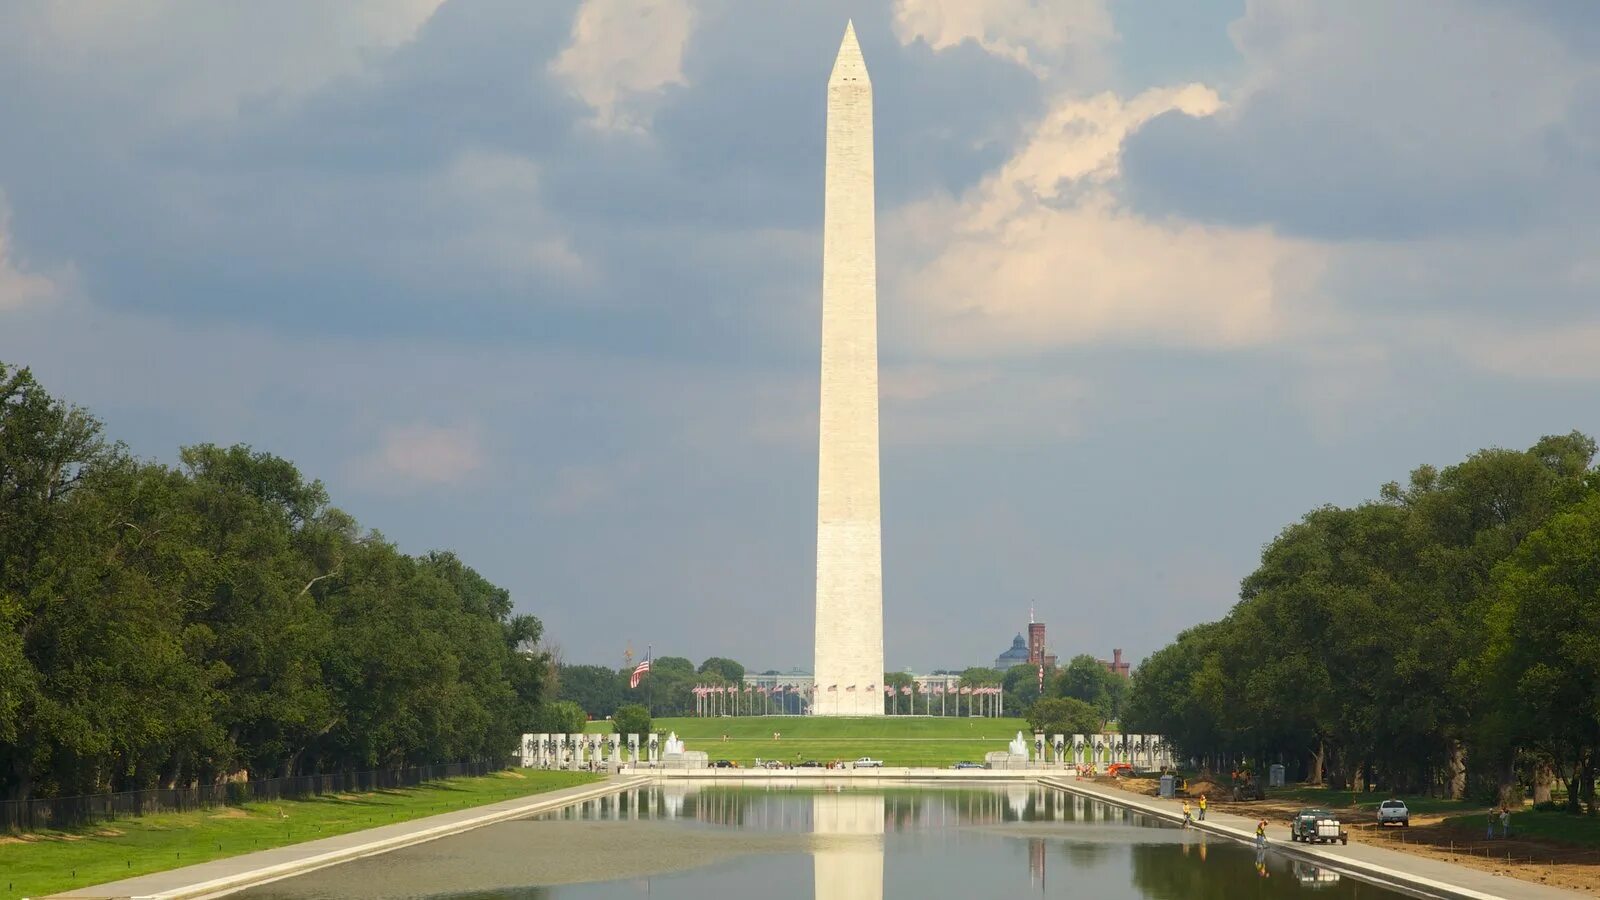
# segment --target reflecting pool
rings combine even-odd
[[[1391,898],[1403,895],[1227,841],[1207,839],[1115,807],[1037,786],[812,789],[708,786],[674,783],[624,792],[537,817],[508,822],[256,888],[238,896],[264,900],[311,900],[315,898],[544,898],[574,900],[629,897],[696,898],[749,897],[767,900],[902,900],[951,897],[1169,898],[1173,900],[1298,897]]]

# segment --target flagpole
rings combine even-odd
[[[647,689],[647,713],[652,719],[654,718],[653,707],[653,679],[649,679],[646,685]],[[647,644],[647,663],[652,659],[653,645]],[[647,669],[645,674],[647,679],[651,672],[652,667]]]

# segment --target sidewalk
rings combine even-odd
[[[108,900],[126,898],[198,898],[214,896],[465,831],[498,822],[519,818],[647,784],[651,779],[617,775],[599,783],[526,796],[492,804],[233,857],[56,894],[44,900]]]
[[[1591,895],[1538,884],[1368,844],[1302,844],[1289,841],[1286,826],[1278,822],[1269,826],[1268,843],[1269,850],[1357,878],[1427,896],[1468,900],[1568,900]],[[1182,822],[1181,801],[1148,797],[1069,778],[1043,777],[1040,784],[1100,800],[1177,823]],[[1196,828],[1254,845],[1256,820],[1211,809],[1204,823],[1195,822]]]

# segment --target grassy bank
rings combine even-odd
[[[17,838],[0,838],[0,887],[4,897],[34,897],[264,849],[336,835],[591,782],[598,777],[582,773],[514,770],[487,776],[435,782],[420,787],[221,808],[188,813],[161,814],[109,822],[76,832],[48,832]]]
[[[705,751],[713,760],[728,759],[748,767],[758,758],[789,762],[847,760],[869,755],[890,765],[946,767],[959,760],[982,761],[986,751],[1002,751],[1019,730],[1031,735],[1025,720],[1014,718],[949,718],[897,717],[851,718],[780,717],[697,718],[664,718],[653,721],[657,733],[676,732],[689,750]],[[610,722],[590,722],[591,731],[610,731]]]

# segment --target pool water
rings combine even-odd
[[[1038,786],[863,788],[730,787],[676,783],[632,790],[536,817],[508,822],[255,888],[238,896],[264,900],[312,900],[316,898],[412,898],[598,900],[605,898],[755,898],[762,900],[903,900],[950,897],[1170,898],[1174,900],[1298,897],[1389,898],[1403,895],[1238,844],[1186,831],[1104,804]]]

